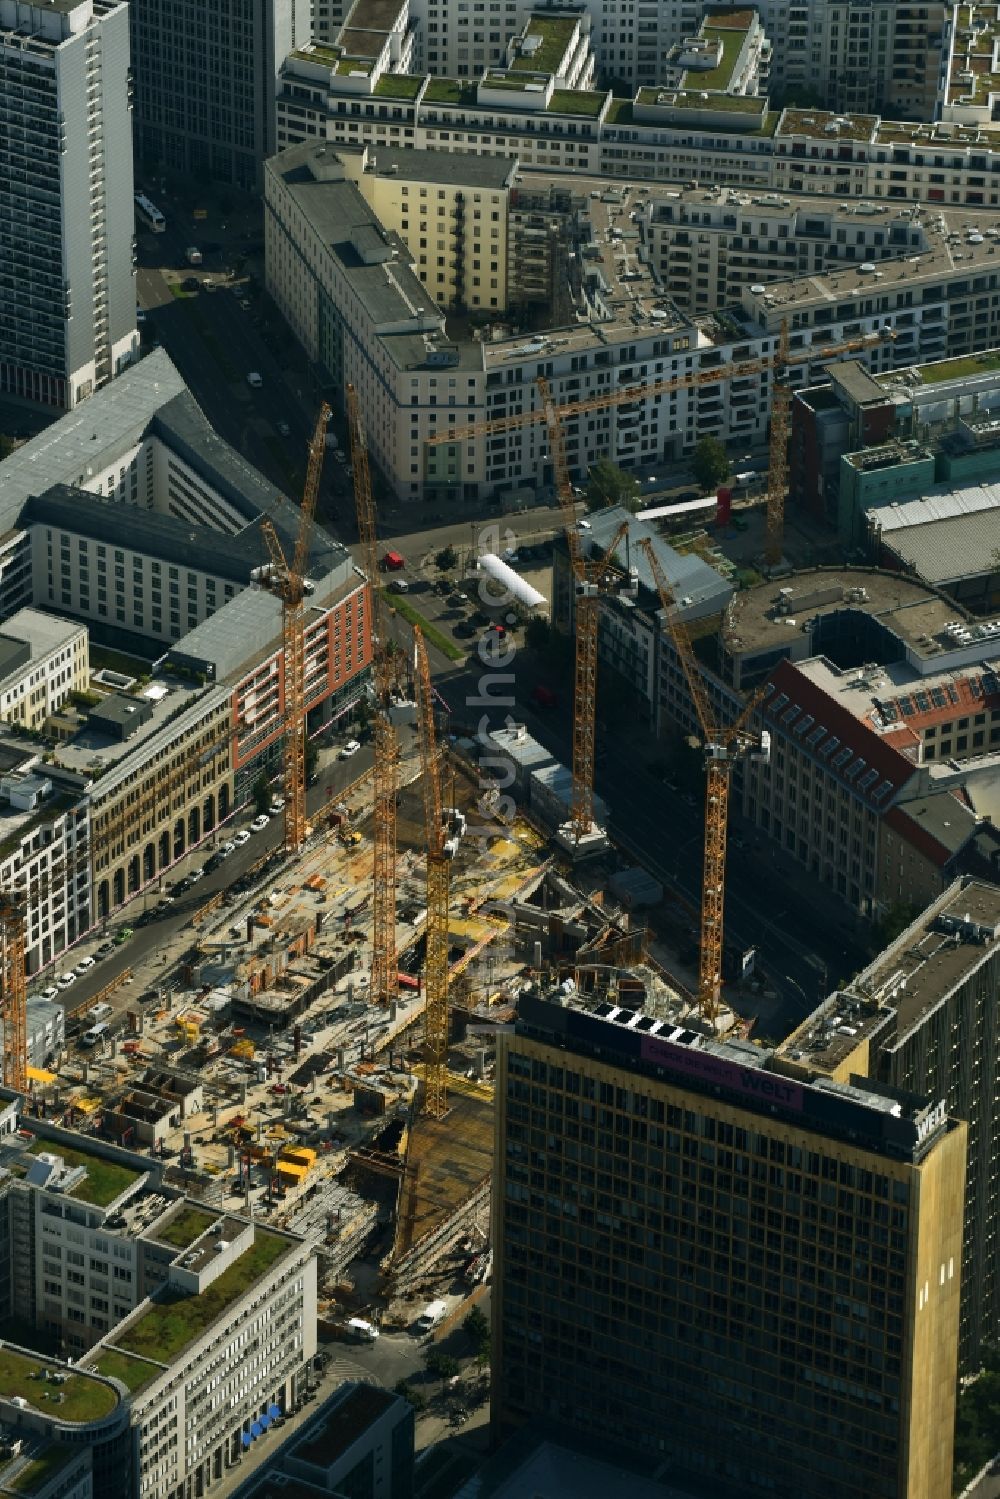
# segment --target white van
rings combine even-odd
[[[379,1337],[379,1329],[371,1323],[361,1318],[351,1318],[346,1324],[348,1333],[358,1341],[373,1342]]]
[[[247,383],[251,388],[256,389],[261,388],[263,383],[261,373],[254,371],[247,373]]]
[[[99,1022],[83,1033],[80,1039],[80,1046],[91,1047],[96,1046],[109,1031],[109,1025],[105,1022]]]
[[[418,1334],[426,1334],[432,1331],[443,1319],[447,1311],[447,1303],[443,1300],[435,1300],[427,1305],[415,1323],[415,1329]]]

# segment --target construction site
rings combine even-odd
[[[755,726],[756,695],[729,726],[716,723],[692,645],[652,545],[646,554],[699,720],[706,763],[706,806],[698,974],[689,989],[669,976],[670,961],[634,913],[664,894],[642,869],[622,870],[609,844],[594,786],[598,615],[603,598],[635,596],[636,569],[620,559],[621,533],[596,557],[582,551],[562,433],[562,421],[577,408],[557,408],[540,380],[537,407],[511,420],[546,422],[576,595],[572,764],[562,814],[549,819],[501,794],[508,780],[485,773],[480,757],[503,744],[439,740],[438,705],[420,630],[407,654],[390,640],[364,436],[355,393],[348,386],[347,403],[359,532],[370,591],[374,648],[370,701],[374,766],[308,822],[305,795],[305,560],[330,412],[323,407],[310,448],[299,544],[290,560],[265,523],[272,563],[258,581],[281,599],[285,670],[284,847],[279,869],[263,860],[255,878],[218,894],[195,912],[177,948],[126,979],[133,987],[110,1027],[93,1008],[44,1071],[26,1065],[23,896],[15,889],[0,895],[0,987],[5,1091],[25,1099],[24,1112],[164,1159],[166,1180],[210,1205],[246,1212],[305,1237],[321,1258],[321,1318],[334,1327],[362,1308],[388,1325],[410,1321],[415,1298],[458,1276],[471,1288],[489,1275],[494,1060],[525,988],[539,982],[718,1037],[747,1030],[722,993],[726,837],[731,770],[743,756],[767,757],[768,735]],[[769,559],[781,558],[788,391],[778,382],[767,516]],[[786,334],[774,362],[780,376],[789,360]],[[594,405],[629,398],[620,390]]]

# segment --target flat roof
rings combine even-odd
[[[78,773],[97,777],[111,774],[121,762],[132,756],[138,746],[146,746],[153,735],[162,730],[179,711],[195,706],[202,698],[223,701],[226,695],[225,688],[220,686],[210,688],[172,676],[156,676],[145,688],[138,689],[141,694],[153,693],[147,700],[152,706],[152,716],[129,738],[125,740],[86,722],[72,739],[58,744],[54,749],[55,762],[60,766]]]
[[[792,635],[789,617],[797,622],[849,608],[872,615],[894,631],[917,656],[930,657],[938,653],[934,644],[944,640],[944,626],[956,616],[955,604],[930,591],[924,583],[887,571],[857,568],[827,567],[795,573],[740,591],[735,597],[722,628],[724,647],[735,656],[777,647]],[[851,592],[864,588],[866,599],[850,599]],[[775,616],[778,603],[787,604],[787,615]]]
[[[33,1156],[48,1154],[60,1158],[68,1169],[83,1168],[87,1174],[65,1194],[79,1202],[103,1208],[107,1207],[143,1177],[143,1172],[107,1156],[81,1148],[72,1148],[61,1141],[38,1137],[27,1149],[27,1154]]]
[[[76,1425],[102,1420],[119,1405],[119,1396],[111,1386],[96,1378],[88,1371],[72,1368],[3,1342],[0,1346],[0,1400],[23,1399],[29,1407],[55,1422]]]
[[[375,175],[383,177],[392,175],[400,179],[446,186],[466,186],[500,191],[511,186],[518,167],[517,158],[508,156],[490,156],[464,152],[434,152],[409,148],[386,147],[380,144],[368,147],[368,160],[375,165]]]
[[[355,0],[345,19],[344,28],[356,28],[366,30],[386,32],[390,30],[406,7],[407,0]]]
[[[642,542],[648,539],[674,593],[675,607],[681,617],[693,619],[723,611],[733,595],[733,585],[696,553],[682,554],[674,550],[653,525],[639,519],[621,506],[611,506],[589,514],[590,530],[581,534],[582,551],[587,554],[603,556],[621,525],[627,523],[628,531],[616,554],[618,562],[627,562],[637,569],[639,585],[652,597],[654,610],[660,607],[657,586]]]
[[[968,918],[978,926],[1000,932],[1000,888],[968,877],[958,880],[842,991],[830,997],[781,1044],[779,1054],[802,1053],[808,1064],[832,1072],[862,1043],[891,1023],[889,1050],[897,1050],[934,1009],[995,954],[995,939],[954,941],[947,922]],[[844,1016],[852,1005],[854,1012],[845,1023],[854,1034],[842,1036],[831,1022],[834,1015]]]
[[[875,1084],[860,1081],[849,1086],[829,1079],[824,1069],[808,1070],[790,1077],[781,1053],[743,1040],[717,1040],[624,1002],[594,1002],[580,995],[542,995],[529,991],[520,996],[516,1035],[592,1057],[611,1067],[619,1064],[641,1076],[705,1096],[709,1109],[728,1095],[747,1111],[771,1120],[773,1127],[792,1118],[797,1126],[831,1142],[847,1139],[885,1158],[916,1161],[921,1153],[920,1123],[929,1108],[922,1098],[890,1098]],[[943,1117],[937,1129],[947,1127]]]
[[[345,1453],[399,1398],[389,1390],[360,1382],[346,1388],[337,1402],[290,1444],[289,1453],[295,1460],[326,1469]]]
[[[291,1240],[256,1226],[253,1243],[202,1292],[188,1295],[163,1287],[108,1336],[108,1344],[117,1348],[160,1363],[170,1363],[227,1311],[232,1304],[250,1292],[281,1258],[297,1247]]]
[[[58,484],[82,485],[90,473],[100,473],[129,448],[139,444],[155,414],[186,389],[180,375],[164,350],[158,349],[127,369],[81,404],[14,451],[0,466],[0,532],[16,527],[22,507],[30,495],[43,493]]]

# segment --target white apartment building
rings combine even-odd
[[[17,773],[0,778],[0,882],[5,890],[17,891],[24,898],[26,971],[34,975],[80,938],[92,925],[92,896],[89,813],[82,797],[87,779],[46,766],[37,751],[29,755]]]
[[[89,677],[88,635],[86,627],[30,608],[24,608],[5,621],[0,632],[0,721],[36,730],[64,704],[73,692],[86,689]]]
[[[407,146],[426,151],[510,155],[526,166],[603,176],[614,180],[731,185],[742,191],[806,192],[844,198],[863,197],[979,207],[1000,206],[1000,133],[995,126],[888,121],[871,114],[838,115],[818,109],[770,109],[766,98],[695,99],[691,89],[681,108],[658,87],[644,87],[631,99],[613,97],[609,90],[556,90],[543,98],[507,87],[503,97],[482,95],[479,80],[392,74],[374,66],[349,92],[333,67],[320,79],[293,55],[286,60],[278,81],[276,140],[279,148],[315,137],[335,144]]]
[[[0,0],[0,305],[0,393],[69,409],[118,374],[138,353],[133,243],[134,221],[128,22],[129,6],[116,0],[60,0],[55,5],[26,0]]]

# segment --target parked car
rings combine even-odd
[[[237,844],[230,840],[223,843],[218,850],[219,855],[223,858],[227,858],[236,851]]]
[[[89,1021],[94,1022],[107,1019],[113,1012],[112,1006],[104,1002],[99,1002],[93,1006],[89,1012],[87,1017]]]
[[[126,942],[134,935],[133,928],[127,926],[120,929],[114,939],[114,946],[121,946]]]
[[[271,815],[275,816],[281,813],[285,805],[285,797],[276,794],[271,801],[269,810]]]
[[[59,989],[54,985],[50,985],[41,991],[40,998],[46,1001],[53,1001],[58,997]]]
[[[108,940],[102,943],[98,948],[95,956],[99,959],[109,956],[114,951],[115,941]]]
[[[240,829],[234,836],[232,841],[237,848],[243,846],[250,841],[251,833],[246,829]]]
[[[93,956],[85,956],[76,961],[76,971],[78,974],[87,970],[94,966],[95,960]]]
[[[358,753],[361,747],[360,742],[353,739],[347,742],[340,750],[338,758],[341,760],[346,760],[351,758]]]
[[[56,976],[56,984],[59,990],[63,990],[69,988],[76,980],[77,974],[71,969],[64,973]]]
[[[250,832],[255,833],[263,831],[269,824],[271,818],[267,815],[262,813],[253,819],[250,825]]]
[[[291,435],[291,430],[289,424],[285,421],[280,421],[276,424],[279,435],[286,438]]]

